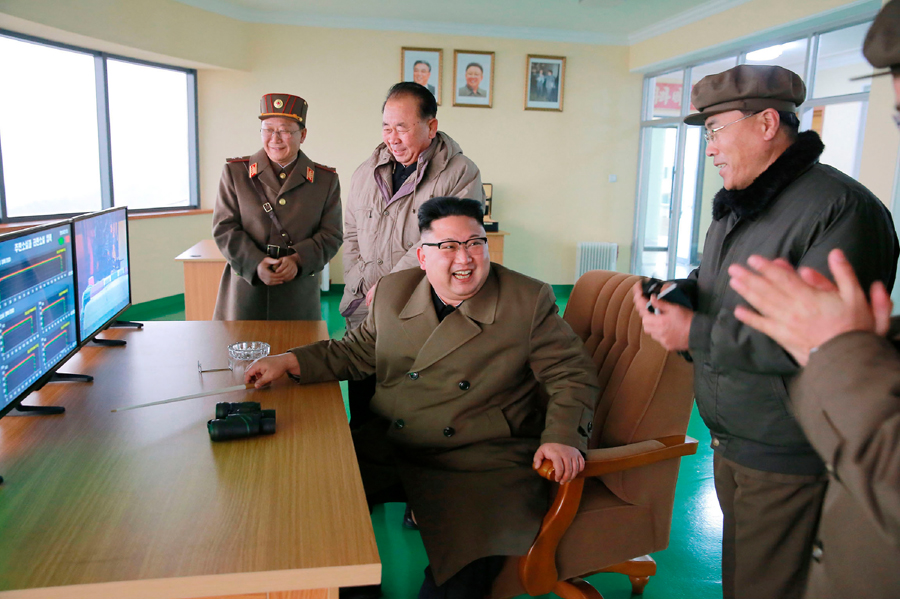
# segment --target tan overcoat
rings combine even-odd
[[[419,243],[419,234],[417,210],[422,203],[434,197],[449,196],[474,199],[484,203],[484,195],[479,169],[462,151],[459,145],[445,133],[439,131],[427,150],[418,157],[416,170],[396,192],[392,194],[392,170],[397,163],[385,143],[380,144],[369,158],[354,172],[346,202],[343,261],[345,286],[340,308],[342,315],[348,318],[352,329],[364,320],[368,310],[363,300],[370,287],[386,274],[409,268],[417,268],[416,249]]]
[[[824,344],[811,355],[808,365],[794,382],[791,391],[794,412],[810,442],[826,463],[830,480],[822,511],[806,596],[810,599],[861,597],[871,599],[900,597],[900,356],[895,335],[893,345],[888,339],[867,333],[856,332],[842,335]],[[900,320],[894,318],[893,328],[897,330]]]
[[[549,285],[494,264],[482,289],[439,323],[431,300],[431,286],[422,270],[412,269],[387,275],[377,287],[372,309],[364,323],[340,340],[326,341],[292,350],[299,362],[302,382],[360,378],[375,373],[377,386],[370,408],[385,419],[382,433],[394,447],[400,479],[416,516],[436,581],[439,585],[469,562],[488,555],[523,555],[534,539],[549,503],[546,482],[531,469],[532,458],[540,443],[555,442],[586,450],[594,409],[599,393],[595,368],[578,337],[560,317]],[[372,479],[363,472],[368,494],[373,491]],[[549,398],[547,405],[538,397],[541,386]],[[356,447],[361,457],[368,447]]]
[[[314,163],[301,151],[290,173],[283,182],[274,173],[264,149],[248,158],[228,161],[223,169],[213,220],[213,235],[227,262],[220,283],[214,316],[215,320],[321,320],[319,273],[338,250],[342,242],[341,204],[339,178],[333,169]],[[275,286],[264,285],[256,273],[256,268],[266,255],[266,247],[270,244],[288,248],[279,231],[264,210],[263,202],[250,176],[250,168],[253,164],[267,200],[293,243],[290,248],[298,254],[300,263],[297,277],[289,282]]]

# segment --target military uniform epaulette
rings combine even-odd
[[[226,159],[226,163],[245,162],[249,162],[250,157],[248,156],[244,156],[246,157],[238,157],[230,158]]]
[[[316,167],[336,174],[336,168],[327,166],[317,163],[313,163]]]

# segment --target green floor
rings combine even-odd
[[[719,566],[722,517],[714,492],[712,476],[712,456],[709,434],[695,409],[687,433],[700,441],[700,448],[697,455],[683,459],[677,486],[669,549],[654,555],[658,565],[658,573],[647,586],[643,595],[646,599],[677,598],[708,599],[722,597]],[[416,597],[427,561],[419,533],[401,528],[404,505],[389,504],[374,509],[372,520],[383,566],[383,598],[388,599],[410,599]],[[143,320],[184,320],[183,295],[132,306],[122,319]],[[601,574],[588,578],[606,599],[624,599],[631,596],[630,584],[624,575]],[[332,338],[340,338],[344,332],[344,322],[338,311],[340,287],[322,295],[322,312]],[[561,312],[565,306],[571,286],[554,286]],[[346,403],[346,383],[341,384]]]

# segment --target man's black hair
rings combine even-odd
[[[383,113],[387,102],[392,99],[406,96],[415,98],[418,102],[419,110],[419,117],[422,119],[436,118],[437,110],[437,103],[434,95],[426,87],[414,82],[400,82],[391,87],[388,92],[382,108]]]
[[[479,223],[483,223],[483,210],[480,202],[472,199],[462,199],[455,197],[435,197],[423,203],[418,210],[418,221],[420,233],[431,230],[432,223],[437,220],[452,216],[463,216],[472,218]]]
[[[470,62],[466,67],[464,71],[464,72],[468,70],[469,68],[474,66],[478,68],[481,72],[483,76],[484,69],[479,63],[475,62]]]
[[[430,63],[424,60],[416,60],[414,63],[413,67],[417,66],[419,64],[423,64],[428,67],[430,73],[431,71],[431,67]]]

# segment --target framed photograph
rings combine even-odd
[[[442,65],[442,50],[430,48],[414,48],[402,47],[401,52],[401,81],[413,81],[422,85],[434,94],[438,105],[441,104],[443,74]]]
[[[454,106],[492,107],[493,91],[494,52],[454,50]]]
[[[528,55],[526,63],[525,104],[525,110],[536,110],[563,111],[563,104],[566,58],[557,56],[548,56]]]
[[[492,217],[492,183],[483,183],[483,190],[485,197],[485,203],[484,216],[489,219],[493,218]]]

